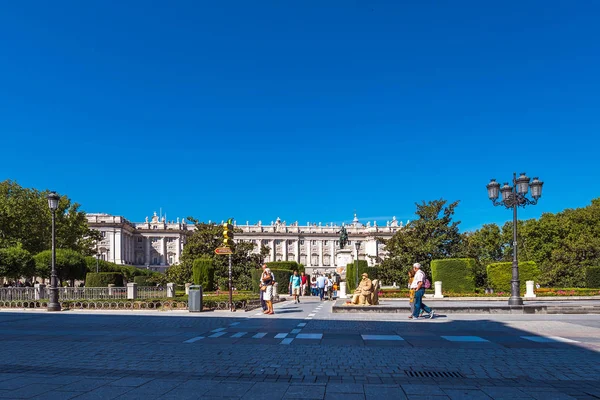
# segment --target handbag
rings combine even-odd
[[[265,286],[261,286],[260,289],[262,291],[266,291],[267,287]]]

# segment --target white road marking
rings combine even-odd
[[[306,323],[300,323],[296,326],[300,327],[304,327],[308,324]]]
[[[244,335],[248,333],[246,332],[238,332],[231,336],[231,338],[240,338],[244,336]]]
[[[443,338],[449,341],[456,342],[489,342],[489,341],[480,337],[476,336],[440,336]]]
[[[226,332],[218,332],[211,335],[207,337],[212,338],[216,338],[222,336],[226,334]]]
[[[274,338],[279,339],[283,339],[287,337],[288,333],[280,333],[274,336],[276,337]]]
[[[363,340],[381,340],[396,341],[400,341],[404,340],[403,338],[397,335],[374,335],[364,334],[360,336],[362,336]]]
[[[184,343],[193,343],[199,340],[204,339],[204,337],[203,336],[200,336],[184,341]]]
[[[285,340],[284,338],[280,344],[284,345],[288,345],[295,339],[293,338],[285,338]]]
[[[313,339],[318,340],[322,339],[323,334],[315,333],[306,333],[304,334],[298,334],[296,337],[296,339]]]
[[[220,332],[226,330],[226,328],[218,328],[211,331],[212,332]]]
[[[256,334],[252,337],[258,339],[262,338],[267,335],[267,332],[260,332]]]
[[[561,337],[555,336],[546,337],[538,336],[521,336],[521,338],[535,342],[542,343],[561,343],[559,342],[566,343],[579,343],[578,341]]]
[[[294,329],[289,333],[293,334],[297,334],[302,330],[300,329]]]

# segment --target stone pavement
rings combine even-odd
[[[245,313],[218,312],[195,314],[176,312],[82,312],[45,313],[37,311],[0,312],[0,340],[2,344],[2,358],[0,362],[0,398],[81,399],[92,398],[113,399],[195,399],[199,398],[280,399],[589,399],[600,398],[600,315],[441,315],[435,319],[409,320],[402,314],[332,314],[332,303],[304,298],[300,304],[287,302],[276,305],[276,315],[266,316],[257,311]]]

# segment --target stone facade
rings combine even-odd
[[[267,225],[261,222],[242,225],[235,223],[236,232],[235,240],[255,243],[255,253],[260,253],[261,246],[266,246],[270,249],[268,257],[263,261],[295,261],[304,265],[308,273],[337,271],[343,274],[348,262],[353,262],[356,258],[367,261],[371,267],[387,256],[384,245],[375,239],[379,237],[389,240],[403,225],[395,217],[384,226],[378,226],[376,222],[362,224],[355,215],[352,223],[344,225],[348,235],[348,243],[344,249],[340,249],[339,236],[342,225],[330,223],[309,223],[301,226],[297,221],[289,224],[279,218]],[[194,225],[188,224],[184,221],[168,222],[154,213],[152,218],[142,223],[133,223],[120,216],[114,216],[106,214],[87,214],[88,225],[102,233],[103,239],[98,245],[98,251],[101,259],[120,264],[127,264],[162,271],[174,264],[178,263],[187,238],[195,229]],[[357,255],[356,242],[361,242]]]

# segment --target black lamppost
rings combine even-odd
[[[356,281],[355,281],[357,288],[359,283],[358,281],[359,277],[358,266],[358,259],[361,242],[357,240],[358,241],[355,241],[356,254],[355,267],[355,271]]]
[[[507,182],[500,188],[500,184],[493,179],[487,186],[488,196],[495,206],[502,206],[513,209],[513,255],[512,268],[511,295],[508,302],[509,305],[522,305],[523,301],[520,295],[520,286],[517,253],[517,207],[524,207],[527,205],[535,205],[541,196],[543,183],[536,176],[532,181],[523,173],[517,178],[515,172],[513,175],[513,184],[512,188]],[[531,188],[531,196],[533,200],[526,198],[529,188]],[[502,194],[502,200],[498,202],[499,192]]]
[[[60,197],[54,192],[50,192],[47,197],[49,207],[52,213],[52,249],[51,280],[50,295],[49,302],[47,308],[48,311],[61,311],[61,307],[58,301],[58,293],[57,282],[56,265],[55,226],[55,215],[58,208],[59,201]]]

